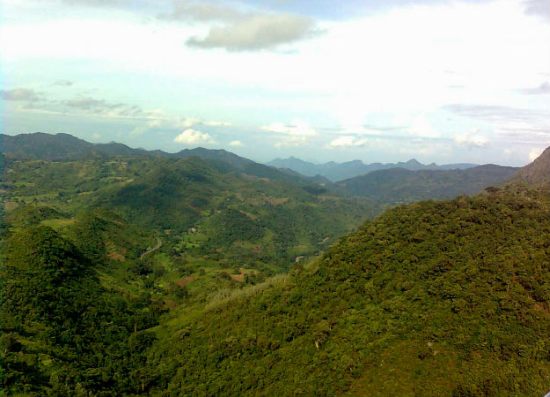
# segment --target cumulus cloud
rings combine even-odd
[[[0,90],[0,96],[3,100],[10,101],[24,101],[31,102],[39,100],[41,97],[41,95],[35,91],[31,89],[21,88],[14,88],[16,89],[4,90]]]
[[[214,144],[215,140],[207,133],[192,129],[187,129],[177,136],[175,137],[174,142],[189,145],[210,144]]]
[[[525,10],[527,14],[538,16],[550,21],[550,0],[524,0]]]
[[[234,140],[230,142],[229,145],[231,147],[237,148],[238,147],[242,147],[245,145],[239,140]]]
[[[299,136],[312,137],[318,135],[315,129],[311,127],[307,123],[300,121],[296,121],[291,124],[280,123],[278,122],[263,126],[262,130],[269,132],[278,134],[282,134],[292,136]]]
[[[523,90],[524,93],[532,95],[541,95],[550,94],[550,82],[546,81],[541,84],[537,87],[533,88],[530,88]]]
[[[306,38],[312,34],[313,23],[311,19],[303,17],[290,15],[255,15],[239,21],[223,26],[216,26],[211,28],[205,37],[192,37],[187,42],[188,46],[208,49],[213,48],[223,48],[229,51],[250,51],[257,50],[272,49],[284,44],[291,43]]]
[[[342,136],[332,140],[327,146],[327,148],[334,149],[339,149],[355,147],[362,147],[366,145],[368,141],[366,138],[359,138],[352,136]]]
[[[273,123],[261,127],[262,130],[277,135],[282,136],[275,144],[276,147],[284,147],[301,146],[305,144],[313,137],[318,135],[317,131],[307,123],[302,121],[296,121],[290,124],[280,123]]]
[[[205,2],[198,2],[181,0],[174,3],[174,9],[170,14],[161,14],[160,19],[192,21],[203,23],[212,23],[206,35],[201,37],[195,36],[187,40],[187,46],[206,49],[221,48],[231,51],[248,51],[273,49],[282,45],[292,43],[315,35],[318,31],[315,27],[315,21],[308,17],[293,14],[258,11],[244,11],[240,9],[228,6]]]
[[[422,138],[437,138],[441,136],[440,132],[434,129],[434,128],[428,119],[424,116],[417,116],[412,122],[409,128],[408,127],[408,132],[412,135]]]
[[[488,138],[482,135],[477,131],[474,132],[457,134],[454,138],[455,143],[461,146],[465,146],[471,148],[479,148],[486,147],[489,143]]]

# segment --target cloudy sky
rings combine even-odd
[[[175,151],[190,147],[224,148],[259,161],[292,155],[314,161],[361,159],[366,162],[407,160],[413,157],[425,162],[469,162],[523,165],[550,144],[550,0],[347,0],[343,3],[330,0],[202,0],[2,0],[0,7],[0,104],[2,132],[10,134],[29,132],[66,132],[94,142],[120,141],[134,147]]]

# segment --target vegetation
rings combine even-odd
[[[170,327],[169,336],[160,340],[151,350],[150,363],[157,371],[154,390],[161,395],[331,395],[347,392],[353,395],[492,396],[538,396],[547,391],[550,368],[548,335],[550,331],[550,277],[547,242],[550,236],[550,202],[547,193],[506,191],[473,198],[462,197],[448,202],[425,202],[391,210],[334,246],[319,260],[304,268],[298,266],[289,276],[254,287],[211,306],[197,319],[177,318],[166,325]]]
[[[371,172],[366,175],[356,177],[338,183],[339,188],[356,196],[366,197],[378,202],[396,204],[432,199],[446,199],[453,198],[459,195],[469,195],[479,193],[488,187],[502,184],[509,179],[517,172],[517,168],[492,165],[486,165],[460,170],[420,170],[414,171],[398,168]]]
[[[38,148],[34,160],[7,155],[1,189],[0,262],[0,396],[221,395],[254,395],[483,396],[539,396],[546,393],[550,376],[550,193],[539,177],[535,188],[522,183],[490,188],[476,197],[462,196],[449,201],[428,201],[392,208],[371,221],[384,204],[414,199],[417,191],[408,186],[380,184],[380,196],[388,201],[375,205],[368,199],[344,197],[324,182],[266,167],[224,152],[196,150],[200,156],[108,155],[60,161],[44,160]],[[501,170],[483,166],[471,176],[452,172],[449,180],[431,179],[430,195],[464,182],[502,176]],[[528,177],[544,176],[544,161]],[[361,224],[360,229],[341,238]]]
[[[142,369],[145,364],[145,352],[155,339],[154,333],[145,331],[157,323],[158,314],[151,310],[150,305],[129,301],[119,294],[108,291],[101,286],[93,265],[93,260],[82,253],[69,241],[63,238],[51,228],[40,226],[33,226],[15,233],[8,239],[1,271],[2,278],[0,316],[2,350],[0,380],[5,393],[22,392],[39,395],[86,395],[90,393],[106,395],[143,391]]]

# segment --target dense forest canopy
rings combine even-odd
[[[3,165],[0,248],[0,395],[110,396],[121,395],[242,395],[495,396],[540,396],[548,391],[550,375],[550,197],[547,183],[549,151],[502,186],[489,188],[477,195],[394,206],[397,202],[438,198],[440,194],[476,193],[495,180],[502,182],[516,170],[487,166],[458,171],[375,171],[353,182],[345,181],[347,187],[258,164],[223,151],[194,150],[194,156],[138,152],[112,144],[109,150],[68,138],[61,158],[51,159],[57,140],[38,135],[49,148],[45,153],[24,138],[20,152],[12,148]],[[353,189],[375,188],[362,198],[349,193]],[[377,172],[395,174],[395,179],[377,176]]]

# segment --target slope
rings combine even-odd
[[[519,170],[512,180],[514,182],[522,182],[531,185],[547,185],[550,181],[550,146],[536,159],[533,162]]]
[[[183,242],[178,246],[185,251],[199,249],[201,253],[218,256],[214,253],[224,249],[224,256],[247,262],[258,260],[266,262],[289,263],[299,256],[313,255],[336,238],[349,231],[377,210],[368,200],[357,200],[326,194],[316,186],[264,166],[267,171],[274,174],[260,177],[227,167],[217,168],[209,162],[194,158],[181,160],[158,162],[147,173],[122,186],[117,186],[111,191],[102,193],[95,201],[95,205],[116,210],[133,223],[158,230],[169,230],[175,244],[177,239]],[[260,174],[261,167],[253,169],[255,174]]]
[[[341,241],[316,262],[305,268],[297,267],[290,276],[278,278],[209,304],[201,317],[192,321],[182,317],[171,321],[150,353],[150,366],[158,371],[149,386],[157,395],[335,395],[347,392],[351,395],[494,396],[539,396],[547,392],[550,364],[548,353],[550,349],[550,268],[547,243],[550,239],[550,193],[509,188],[473,198],[463,197],[447,202],[425,202],[393,209]]]
[[[99,207],[114,211],[130,222],[151,232],[156,231],[166,235],[166,245],[181,253],[229,259],[238,263],[261,262],[287,266],[298,257],[314,255],[338,237],[359,225],[361,221],[379,210],[367,200],[345,198],[328,192],[323,187],[300,176],[291,175],[248,160],[235,166],[219,160],[202,160],[194,156],[182,159],[154,158],[145,156],[72,161],[12,160],[2,181],[3,203],[10,211],[28,204],[51,207],[70,217],[87,208]]]
[[[378,202],[393,203],[402,203],[430,199],[440,199],[451,198],[464,194],[475,194],[489,186],[498,185],[509,179],[517,170],[516,168],[493,165],[484,165],[464,170],[426,170],[412,171],[399,168],[377,171],[340,182],[336,185],[356,196],[367,197]]]

